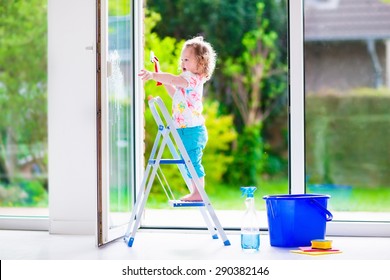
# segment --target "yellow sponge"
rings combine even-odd
[[[333,248],[332,247],[332,241],[330,240],[316,239],[318,240],[312,240],[311,242],[312,246],[310,246],[314,249],[321,249],[325,250]]]

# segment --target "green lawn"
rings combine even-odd
[[[234,210],[241,210],[245,208],[244,202],[245,198],[241,196],[240,186],[233,186],[221,184],[221,185],[206,186],[206,191],[212,204],[215,209]],[[288,184],[287,180],[266,181],[257,189],[255,193],[255,197],[258,201],[257,204],[259,209],[265,209],[265,204],[262,198],[264,195],[275,194],[281,194],[288,193]],[[168,207],[167,199],[164,193],[154,193],[149,196],[147,207],[150,208],[163,209]],[[152,186],[157,188],[160,186]]]
[[[375,188],[353,187],[348,191],[331,190],[330,192],[321,192],[321,194],[330,194],[329,204],[334,211],[356,211],[379,212],[390,212],[390,187],[377,187]],[[240,187],[222,185],[206,186],[206,190],[215,209],[226,210],[245,210],[244,197],[241,196]],[[287,179],[263,181],[255,193],[256,207],[259,210],[265,210],[266,208],[263,196],[267,195],[284,194],[288,194],[288,183]],[[150,195],[147,204],[148,208],[164,209],[169,208],[166,196],[162,193]]]

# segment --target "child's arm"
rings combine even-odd
[[[173,95],[174,95],[176,91],[176,87],[172,85],[166,84],[164,84],[164,86],[170,96],[173,97]]]
[[[160,72],[160,66],[158,58],[155,56],[154,55],[154,54],[151,50],[151,63],[152,61],[155,65],[155,72]],[[172,85],[166,84],[164,84],[164,86],[166,90],[172,98],[176,90],[176,87]],[[163,83],[157,82],[157,85],[161,85]]]
[[[182,77],[181,76],[177,76],[169,73],[159,72],[151,72],[144,69],[143,68],[138,75],[139,76],[145,81],[150,80],[154,80],[163,83],[167,90],[172,97],[175,91],[175,87],[187,87],[188,85],[188,81]]]

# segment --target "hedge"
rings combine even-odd
[[[306,173],[310,183],[326,183],[370,187],[385,186],[390,188],[390,94],[386,93],[373,94],[372,90],[362,90],[358,92],[343,94],[307,95],[305,107],[306,151]]]

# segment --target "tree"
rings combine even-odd
[[[232,78],[232,96],[237,109],[238,109],[243,125],[242,135],[239,139],[238,148],[236,156],[236,165],[241,166],[245,166],[249,174],[234,174],[234,181],[239,181],[248,185],[257,184],[257,176],[261,171],[263,164],[261,156],[263,148],[263,143],[261,135],[261,131],[264,121],[269,115],[273,108],[270,104],[264,105],[264,94],[265,82],[268,78],[276,73],[280,73],[283,68],[277,65],[277,33],[269,28],[269,20],[264,17],[264,3],[257,3],[258,13],[257,18],[258,24],[258,28],[247,32],[243,38],[242,43],[244,50],[241,56],[236,58],[230,58],[226,60],[224,70],[225,75]],[[281,92],[277,90],[274,94],[275,101]],[[268,93],[268,101],[272,98]]]
[[[271,76],[282,71],[281,69],[276,67],[276,43],[278,36],[276,32],[269,29],[269,21],[263,17],[264,4],[258,3],[258,20],[259,28],[246,33],[242,41],[242,45],[244,46],[244,50],[241,56],[237,58],[229,58],[225,63],[224,72],[227,76],[232,77],[234,88],[232,92],[233,99],[242,119],[244,126],[250,126],[257,125],[265,120],[273,108],[272,106],[263,107],[263,96],[262,91],[264,88],[264,81]]]
[[[256,3],[259,0],[243,0],[239,1],[233,0],[202,0],[198,1],[180,0],[148,0],[147,4],[150,9],[157,12],[162,15],[163,21],[154,28],[155,32],[163,36],[170,36],[179,39],[186,39],[198,35],[203,35],[214,47],[222,60],[230,56],[237,56],[241,51],[241,45],[236,43],[241,41],[242,35],[256,26],[254,26],[256,15]]]
[[[213,81],[213,90],[209,92],[226,106],[230,106],[231,102],[230,89],[231,83],[222,72],[225,59],[240,57],[244,51],[244,45],[240,43],[247,32],[257,29],[259,24],[257,6],[258,3],[263,3],[264,5],[262,18],[269,20],[269,28],[279,34],[278,41],[278,60],[286,62],[287,44],[285,35],[287,31],[286,1],[272,0],[244,0],[240,1],[232,0],[202,0],[198,1],[184,0],[148,0],[147,4],[150,9],[157,12],[162,16],[163,20],[152,29],[161,37],[170,36],[179,40],[183,39],[187,39],[198,34],[203,35],[214,47],[218,54],[217,67]]]
[[[241,1],[227,0],[202,0],[198,1],[182,0],[147,0],[148,7],[162,15],[163,21],[152,29],[162,37],[169,35],[180,39],[200,34],[213,44],[218,54],[217,67],[206,97],[218,100],[220,104],[219,109],[221,113],[234,114],[234,121],[237,131],[244,132],[245,122],[257,123],[257,119],[261,119],[261,123],[257,124],[259,137],[264,137],[265,129],[272,126],[272,122],[280,116],[285,117],[287,74],[286,76],[287,54],[287,12],[286,1],[274,0],[245,0]],[[268,36],[273,45],[271,55],[273,60],[272,70],[257,68],[256,78],[250,75],[255,72],[253,63],[260,66],[255,60],[249,60],[254,50],[250,50],[251,44],[255,44],[259,36]],[[276,158],[284,157],[284,151],[275,150],[264,141],[267,152],[276,154]],[[264,48],[255,55],[257,60],[269,54],[263,53],[261,57],[259,52],[268,52],[267,48]],[[238,71],[240,75],[232,75],[232,71]],[[235,69],[233,63],[238,63]],[[261,4],[261,13],[258,9]],[[244,137],[241,133],[239,139]],[[276,38],[271,37],[277,34]]]
[[[47,110],[46,106],[47,86],[47,48],[46,1],[40,0],[23,1],[19,0],[1,0],[0,11],[0,36],[1,40],[0,49],[0,110],[2,114],[0,121],[0,170],[2,174],[3,181],[10,182],[17,173],[17,160],[26,157],[30,157],[39,164],[40,168],[45,170],[46,164],[41,154],[44,150],[43,146],[47,141]]]

